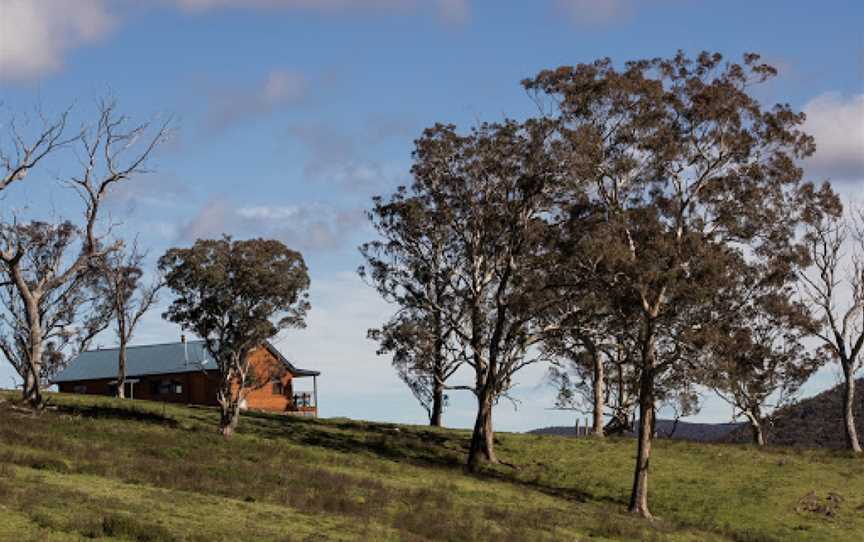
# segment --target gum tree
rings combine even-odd
[[[569,148],[568,173],[602,212],[603,223],[593,234],[607,246],[607,293],[611,305],[636,307],[640,417],[630,511],[649,519],[648,482],[659,381],[674,383],[673,374],[687,380],[694,347],[690,338],[694,331],[709,325],[724,314],[712,310],[735,265],[729,265],[744,254],[776,261],[803,263],[805,256],[794,241],[797,225],[818,215],[820,204],[835,198],[828,188],[818,191],[804,180],[796,161],[813,153],[814,140],[799,129],[805,116],[782,103],[765,109],[751,93],[753,86],[776,76],[776,69],[759,62],[758,55],[746,54],[742,63],[725,63],[720,54],[702,53],[693,59],[681,52],[672,58],[631,61],[619,69],[609,59],[541,72],[523,84],[544,109],[548,103],[560,127],[560,141]]]
[[[725,292],[729,306],[727,313],[735,316],[707,329],[707,346],[704,358],[706,371],[704,381],[722,399],[733,407],[735,416],[743,416],[749,422],[754,445],[766,446],[766,437],[763,423],[775,410],[791,403],[801,387],[826,360],[821,350],[810,350],[804,343],[804,339],[816,331],[818,325],[811,317],[807,306],[795,299],[795,272],[775,273],[771,276],[760,276],[756,266],[741,269],[738,283],[732,290]]]
[[[18,285],[7,272],[0,273],[0,324],[0,350],[25,383],[24,394],[34,408],[42,405],[41,390],[50,385],[54,376],[78,353],[86,349],[96,335],[109,325],[112,310],[99,295],[97,287],[99,277],[95,268],[87,266],[72,274],[57,286],[52,287],[49,280],[80,238],[81,232],[73,223],[65,222],[56,225],[44,222],[32,222],[26,224],[5,226],[0,229],[0,238],[19,247],[22,263],[17,264],[13,271],[35,292],[31,303],[25,302]],[[38,344],[41,348],[38,363],[33,363],[33,350],[32,346],[34,321],[38,323]]]
[[[477,400],[477,413],[468,455],[468,469],[477,471],[484,462],[496,462],[492,416],[493,405],[512,387],[514,376],[523,368],[538,360],[529,349],[541,338],[540,316],[554,298],[552,291],[543,286],[542,272],[548,265],[543,247],[549,232],[545,214],[548,209],[547,187],[556,180],[557,172],[550,146],[551,125],[544,120],[521,123],[510,121],[494,124],[484,124],[465,135],[459,134],[454,126],[438,125],[425,131],[415,145],[412,191],[426,198],[438,217],[436,226],[447,233],[447,250],[452,263],[446,276],[452,296],[440,308],[464,354],[466,364],[474,373],[474,384],[462,387],[473,392]]]
[[[453,323],[444,314],[452,309],[453,290],[448,278],[452,268],[451,230],[442,223],[441,215],[427,195],[413,193],[401,186],[389,199],[373,197],[373,208],[366,214],[380,239],[362,244],[359,249],[367,263],[358,269],[360,276],[372,284],[383,298],[397,307],[396,311],[381,328],[368,330],[368,337],[379,342],[379,354],[391,354],[393,366],[429,415],[430,425],[441,426],[449,378],[462,366],[463,358],[453,347]]]
[[[125,398],[126,366],[126,356],[127,348],[142,317],[157,300],[159,291],[162,286],[161,277],[156,277],[151,283],[145,284],[142,279],[143,275],[142,264],[144,257],[138,250],[137,243],[133,243],[130,249],[122,248],[105,255],[98,263],[98,288],[101,301],[109,307],[114,321],[114,328],[118,343],[118,362],[117,397]]]
[[[168,135],[170,120],[153,130],[149,123],[133,125],[126,116],[119,114],[113,101],[103,101],[99,103],[95,122],[76,131],[68,129],[68,110],[53,122],[41,115],[42,129],[29,139],[14,120],[8,124],[9,132],[0,143],[0,191],[45,165],[48,158],[67,150],[74,150],[78,165],[67,173],[60,173],[61,182],[75,191],[83,203],[83,218],[80,226],[68,221],[51,224],[44,222],[21,223],[16,216],[8,217],[0,233],[0,265],[6,278],[8,311],[21,316],[7,331],[7,342],[14,343],[24,380],[23,398],[35,408],[42,406],[41,394],[43,365],[65,355],[50,338],[58,331],[52,327],[63,321],[61,334],[69,336],[86,304],[74,302],[81,281],[94,278],[92,271],[98,259],[122,246],[121,242],[105,244],[109,232],[99,231],[101,211],[106,197],[115,186],[146,172],[147,160]]]
[[[196,334],[204,340],[206,349],[216,362],[219,378],[217,397],[221,410],[219,431],[225,439],[232,436],[239,422],[240,405],[254,382],[267,381],[267,375],[254,374],[248,353],[284,329],[305,327],[305,316],[310,307],[308,300],[309,276],[302,255],[277,240],[260,239],[234,240],[227,236],[217,240],[198,240],[191,248],[172,248],[159,259],[159,269],[163,273],[165,284],[176,295],[163,317]]]
[[[801,273],[803,297],[813,310],[819,324],[814,335],[820,339],[830,356],[838,362],[843,373],[843,418],[848,448],[856,453],[862,453],[862,448],[856,426],[854,413],[855,397],[855,375],[864,363],[864,261],[864,208],[859,207],[850,209],[846,218],[839,216],[829,217],[811,227],[807,235],[808,247],[813,263],[812,273]]]

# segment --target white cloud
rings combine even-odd
[[[55,71],[63,65],[63,56],[68,50],[84,44],[96,41],[105,36],[114,27],[115,19],[108,11],[105,0],[54,1],[50,0],[1,0],[0,5],[0,81],[17,80],[31,80]]]
[[[201,238],[215,238],[225,234],[235,233],[230,231],[232,218],[234,211],[226,201],[214,198],[207,202],[195,216],[187,223],[181,226],[178,233],[178,240],[192,242]]]
[[[219,89],[211,93],[207,101],[206,122],[207,128],[212,131],[221,131],[242,121],[268,115],[279,109],[301,104],[307,94],[308,82],[304,74],[297,71],[285,69],[277,69],[271,71],[264,79],[241,87]]]
[[[272,220],[281,221],[290,219],[299,213],[300,208],[296,206],[278,206],[274,207],[266,206],[254,206],[250,207],[243,207],[237,210],[238,215],[247,220]]]
[[[604,25],[626,19],[631,17],[635,9],[632,0],[556,0],[557,8],[568,16],[574,24],[581,26],[591,26]]]
[[[468,0],[437,0],[439,17],[446,22],[458,25],[465,24],[470,18],[470,5]]]
[[[352,9],[371,8],[377,9],[386,8],[390,9],[405,6],[406,0],[263,0],[168,0],[183,9],[191,11],[203,11],[222,8],[233,8],[237,9],[256,8],[314,9],[324,11],[331,11]]]
[[[143,6],[125,2],[112,3],[107,0],[0,0],[0,82],[35,80],[60,69],[68,52],[83,45],[95,42],[105,37],[124,19],[140,14]],[[218,9],[272,9],[313,11],[325,14],[399,13],[404,14],[430,13],[449,24],[465,24],[470,17],[470,0],[162,0],[162,4],[167,4],[190,14],[196,14]],[[302,81],[287,74],[276,73],[268,81],[263,96],[263,100],[286,101],[302,92]]]
[[[807,160],[806,165],[809,174],[829,177],[833,180],[842,181],[864,181],[864,94],[845,96],[838,93],[825,93],[809,101],[804,108],[807,118],[804,127],[805,131],[815,137],[817,150],[814,156]]]
[[[407,181],[406,174],[409,168],[407,164],[376,158],[377,146],[394,139],[408,142],[419,130],[404,119],[397,117],[381,117],[371,120],[358,132],[352,132],[322,123],[311,123],[299,124],[289,127],[288,135],[297,141],[307,153],[303,168],[304,176],[309,180],[326,182],[333,185],[364,192],[385,190]]]
[[[377,12],[411,12],[416,11],[425,5],[431,7],[441,20],[453,24],[463,24],[470,18],[470,0],[464,0],[166,0],[191,13],[220,9],[289,9],[315,11],[326,13],[338,13],[372,11]]]
[[[324,203],[308,203],[301,206],[285,205],[266,205],[236,206],[225,200],[216,198],[207,202],[191,220],[178,229],[177,241],[192,242],[200,238],[216,238],[226,233],[238,238],[257,237],[261,236],[279,239],[291,247],[306,251],[324,251],[342,249],[351,239],[351,235],[362,230],[367,224],[361,209],[340,209]]]

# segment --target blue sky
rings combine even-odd
[[[38,100],[49,113],[73,104],[83,119],[96,99],[108,92],[117,98],[121,110],[138,120],[176,116],[176,136],[153,160],[154,173],[132,182],[112,196],[110,210],[126,236],[137,236],[155,258],[167,248],[222,233],[279,238],[304,252],[312,273],[312,309],[307,330],[287,332],[277,344],[300,365],[321,370],[321,414],[420,423],[424,415],[364,334],[385,319],[389,309],[355,274],[360,259],[355,246],[372,235],[362,214],[372,195],[386,193],[407,180],[413,138],[433,122],[451,122],[465,128],[480,121],[530,115],[535,108],[518,83],[539,70],[608,56],[617,61],[712,49],[737,60],[744,51],[758,52],[780,69],[781,77],[755,92],[766,102],[784,101],[808,112],[808,129],[817,136],[818,153],[805,165],[812,178],[831,178],[845,196],[864,195],[864,6],[861,2],[629,0],[151,0],[0,0],[0,99],[8,113],[29,110]],[[553,394],[543,381],[544,367],[533,367],[518,378],[519,410],[504,401],[495,412],[501,430],[572,423],[572,414],[548,411]],[[75,198],[45,171],[13,189],[3,204],[25,205],[35,215],[51,208],[74,217]],[[160,320],[158,308],[149,314],[135,341],[139,343],[172,341],[180,330]],[[456,395],[444,420],[455,426],[470,426],[473,414],[471,397]],[[700,419],[728,420],[730,410],[710,400]],[[837,378],[829,369],[815,378],[808,391],[824,388]],[[13,372],[1,366],[0,385],[9,385]],[[108,333],[99,339],[106,347],[114,342]]]

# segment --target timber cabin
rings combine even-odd
[[[203,341],[186,341],[184,336],[180,342],[127,347],[127,370],[125,394],[126,398],[198,405],[217,406],[218,376],[216,365],[209,355]],[[252,385],[241,408],[313,417],[317,417],[317,378],[321,372],[294,367],[269,341],[249,353],[251,365],[250,373],[254,372],[256,384]],[[119,348],[84,351],[53,379],[60,392],[112,396],[116,394]],[[312,377],[312,391],[294,392],[294,379]]]

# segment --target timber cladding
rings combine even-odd
[[[147,350],[147,347],[131,347],[127,353],[139,348],[135,353],[141,365],[148,367],[148,374],[136,374],[134,363],[127,370],[125,394],[127,398],[196,405],[216,406],[219,383],[218,373],[215,369],[215,363],[206,361],[189,364],[189,348],[184,344],[178,355],[185,357],[180,363],[169,363],[163,360],[140,359],[147,356],[166,356],[164,345],[159,349]],[[293,381],[296,376],[318,376],[318,372],[295,368],[269,343],[253,350],[249,355],[250,369],[246,387],[245,408],[267,411],[317,416],[317,406],[309,393],[295,396]],[[88,364],[88,367],[71,367],[66,378],[62,372],[58,377],[57,385],[60,392],[111,396],[116,394],[117,371],[116,364],[111,365],[111,351],[100,350],[85,353],[72,363]],[[161,364],[166,366],[165,372],[151,372]],[[99,355],[98,363],[88,363],[87,354],[91,354],[91,362]],[[101,372],[97,377],[87,378],[93,374]]]

